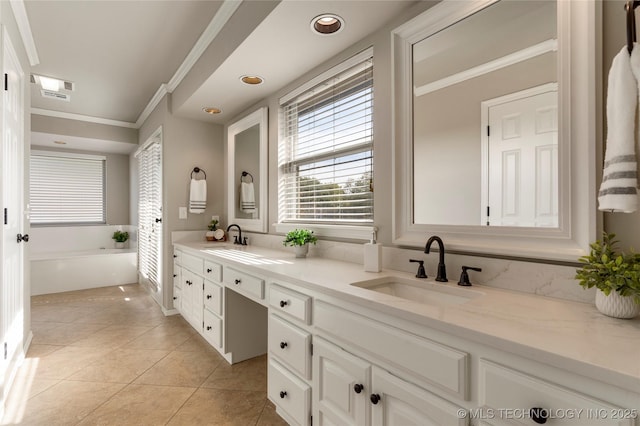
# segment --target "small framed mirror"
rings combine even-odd
[[[228,224],[237,224],[244,230],[254,232],[267,232],[268,164],[268,110],[266,106],[228,126],[227,162],[228,184]]]

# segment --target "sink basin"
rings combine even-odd
[[[484,293],[464,288],[452,287],[452,283],[437,283],[417,280],[401,277],[396,277],[390,276],[352,283],[351,285],[384,294],[415,302],[433,305],[456,305],[465,303],[476,298],[484,295]]]

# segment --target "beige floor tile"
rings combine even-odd
[[[27,350],[26,358],[38,358],[46,356],[64,347],[64,345],[56,345],[40,344],[36,344],[32,343],[29,347],[28,352]]]
[[[267,354],[257,357],[235,364],[231,365],[223,361],[207,379],[201,386],[207,388],[234,390],[261,391],[266,394],[267,386]]]
[[[113,351],[77,372],[69,377],[68,380],[74,380],[98,382],[126,383],[130,383],[150,368],[169,353],[168,351],[154,350],[141,350],[121,349]]]
[[[14,424],[57,426],[65,426],[72,425],[77,423],[123,388],[123,384],[114,384],[68,381],[61,382],[40,393],[29,400],[23,413],[17,413],[17,418],[13,419]]]
[[[172,352],[164,358],[133,382],[136,384],[151,384],[156,385],[179,386],[196,387],[200,386],[221,362],[221,358],[210,353],[200,352]]]
[[[64,323],[70,323],[95,313],[95,310],[88,308],[82,308],[61,306],[41,305],[36,305],[31,307],[32,321],[41,322],[50,322],[48,321]]]
[[[116,348],[122,346],[151,329],[151,327],[143,326],[110,325],[100,330],[100,333],[95,333],[85,338],[77,340],[72,344],[73,346],[92,347],[103,347]]]
[[[161,324],[157,326],[128,343],[125,347],[131,349],[147,349],[172,350],[185,342],[193,336],[196,331],[190,331],[186,328],[173,326],[171,327],[166,327]]]
[[[199,334],[194,334],[191,338],[187,340],[182,344],[175,348],[176,351],[185,352],[207,352],[217,354],[219,353]]]
[[[37,378],[48,379],[64,379],[108,354],[113,349],[109,348],[77,347],[72,346],[67,346],[38,359],[36,374]]]
[[[49,330],[34,330],[33,344],[68,345],[91,335],[95,332],[104,328],[107,325],[99,324],[71,323],[63,323],[58,326]]]
[[[277,414],[276,411],[275,405],[268,400],[267,401],[264,408],[256,425],[257,426],[286,426],[289,424]]]
[[[191,395],[195,392],[197,388],[143,385],[129,385],[84,419],[79,425],[143,425],[147,426],[158,425],[165,425]]]
[[[255,424],[263,410],[266,400],[264,392],[238,391],[207,389],[201,389],[197,390],[171,420],[168,424],[174,426],[180,425],[193,426],[214,425],[218,426],[227,425],[235,425],[242,426]]]

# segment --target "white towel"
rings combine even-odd
[[[599,202],[599,210],[630,213],[636,211],[638,205],[637,182],[637,162],[635,152],[635,134],[636,109],[638,102],[638,79],[640,79],[640,46],[635,46],[630,57],[626,46],[615,56],[609,73],[606,111],[607,115],[607,137],[603,176],[598,198]]]
[[[190,188],[190,193],[189,210],[191,213],[200,214],[205,212],[206,206],[207,191],[206,180],[199,180],[191,179]]]
[[[255,194],[253,182],[241,182],[240,189],[240,208],[243,212],[248,213],[254,213],[256,210]]]

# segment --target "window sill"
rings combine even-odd
[[[373,232],[378,230],[375,226],[336,225],[322,224],[288,223],[274,223],[274,227],[277,233],[282,233],[284,234],[295,229],[307,229],[314,232],[317,237],[337,238],[363,240],[370,240]]]

